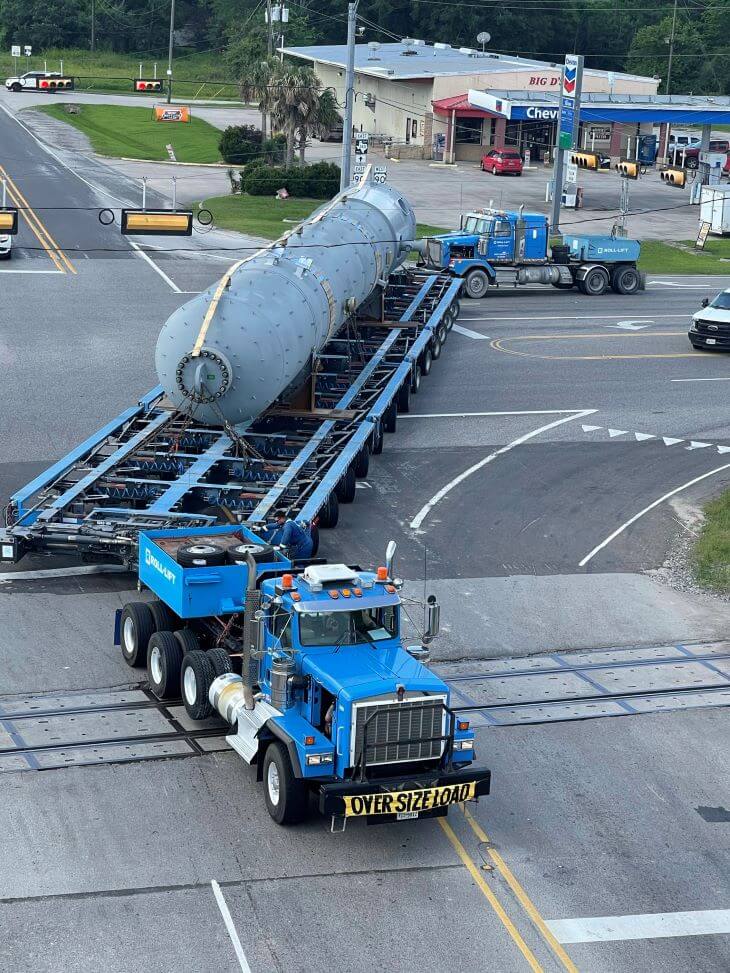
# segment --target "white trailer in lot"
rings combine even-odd
[[[704,223],[710,223],[710,233],[717,235],[725,235],[730,234],[730,186],[723,186],[716,185],[702,187],[700,219]]]

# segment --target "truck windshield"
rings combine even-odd
[[[345,611],[313,613],[302,613],[298,615],[299,620],[300,642],[304,646],[350,645],[372,643],[393,638],[397,633],[397,614],[395,605],[381,608],[368,608],[349,612]]]
[[[483,234],[487,233],[489,221],[488,219],[471,215],[466,217],[464,225],[464,231],[468,233],[476,233]]]
[[[711,302],[710,306],[717,309],[730,310],[730,291],[724,291],[717,295],[717,297]]]

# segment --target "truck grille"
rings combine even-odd
[[[706,321],[702,319],[697,319],[695,323],[696,330],[711,337],[720,335],[725,336],[730,335],[730,324],[722,322],[712,321]]]
[[[374,713],[378,714],[368,723],[367,736],[368,749],[364,760],[368,766],[408,761],[416,761],[440,758],[445,742],[440,739],[428,739],[443,736],[445,723],[445,697],[421,697],[400,702],[374,702],[355,706],[353,742],[350,761],[353,766],[359,762],[363,743],[366,723]]]

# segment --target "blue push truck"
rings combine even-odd
[[[640,242],[612,236],[564,235],[564,244],[549,246],[549,218],[543,215],[487,209],[470,213],[463,219],[461,230],[419,241],[422,258],[428,269],[447,272],[464,281],[464,293],[471,298],[483,298],[494,287],[544,284],[567,290],[576,287],[583,295],[598,296],[610,289],[619,294],[633,294],[645,288],[645,278],[636,265],[640,255]]]
[[[374,572],[318,559],[296,562],[244,526],[145,531],[139,537],[139,582],[154,594],[154,600],[130,602],[117,612],[115,637],[129,666],[146,666],[151,689],[160,700],[182,696],[187,713],[195,721],[218,714],[232,727],[226,741],[257,773],[271,818],[283,826],[304,820],[313,796],[320,812],[332,818],[332,831],[343,830],[349,818],[358,817],[374,823],[447,815],[449,806],[489,794],[490,771],[474,766],[474,731],[450,705],[449,687],[426,667],[429,642],[438,634],[440,609],[433,597],[428,600],[428,627],[420,645],[405,646],[401,634],[399,582],[393,571],[395,544],[389,544],[385,564]]]

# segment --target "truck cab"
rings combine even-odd
[[[140,536],[140,581],[157,595],[163,605],[152,610],[170,630],[145,630],[146,612],[138,603],[121,611],[118,632],[126,661],[130,644],[147,660],[150,687],[161,699],[181,695],[190,718],[200,720],[219,713],[232,729],[226,740],[247,764],[256,766],[268,811],[278,824],[293,824],[305,818],[311,799],[342,830],[350,817],[364,817],[371,823],[446,815],[449,805],[489,793],[490,771],[474,767],[474,733],[467,719],[452,707],[449,687],[425,665],[429,644],[438,632],[439,610],[434,598],[428,604],[429,625],[420,644],[406,645],[401,628],[401,582],[393,575],[392,556],[375,571],[319,561],[293,562],[245,528],[222,527],[187,531],[150,531]],[[190,548],[236,550],[238,561],[213,557],[218,563],[190,564]]]

